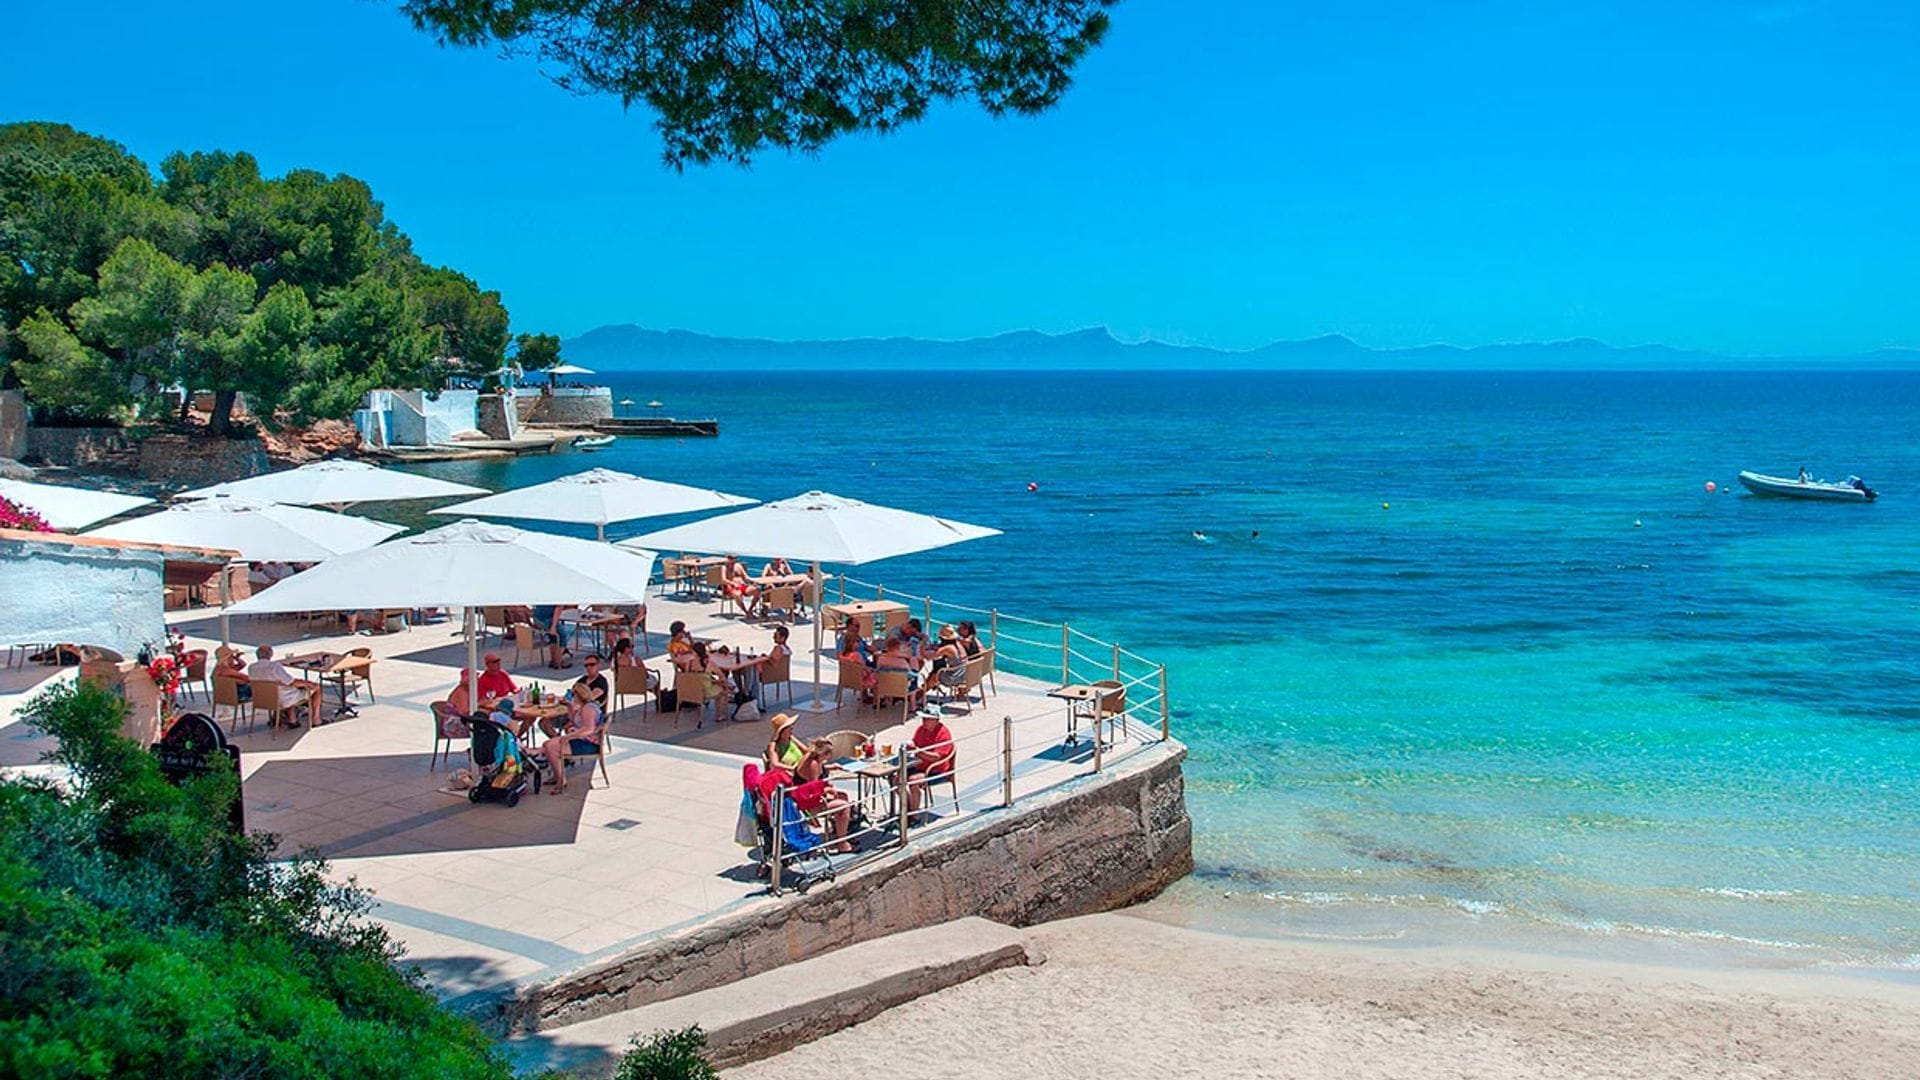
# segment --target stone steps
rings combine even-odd
[[[725,1069],[773,1055],[868,1019],[889,1008],[1000,968],[1032,962],[1025,933],[976,916],[859,943],[735,982],[577,1024],[515,1037],[505,1044],[516,1069],[522,1073],[561,1068],[581,1077],[610,1077],[633,1037],[699,1024],[707,1034],[709,1060]]]

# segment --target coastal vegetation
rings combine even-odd
[[[439,1007],[417,976],[396,966],[397,950],[383,930],[362,918],[368,901],[355,887],[331,882],[316,858],[274,862],[272,840],[232,830],[228,811],[239,790],[232,774],[216,771],[178,787],[164,778],[153,754],[118,733],[125,705],[111,692],[83,682],[46,690],[28,707],[29,720],[59,740],[53,759],[72,773],[66,789],[41,780],[0,781],[0,1075],[102,1077],[134,1075],[319,1077],[354,1076],[506,1078],[513,1073],[478,1026]]]
[[[509,344],[509,315],[500,297],[458,271],[425,263],[362,180],[301,169],[266,177],[251,154],[225,151],[173,153],[162,162],[158,177],[120,145],[60,123],[0,124],[0,372],[5,385],[21,385],[47,418],[153,418],[175,410],[184,420],[194,391],[212,393],[207,425],[219,435],[233,431],[236,397],[243,394],[253,417],[270,421],[280,409],[292,421],[346,417],[367,389],[385,385],[438,387],[448,374],[480,376],[502,366]]]
[[[616,95],[627,107],[642,101],[655,112],[667,165],[746,162],[765,149],[813,152],[839,136],[858,131],[886,132],[923,118],[933,102],[969,98],[993,115],[1038,113],[1054,105],[1069,87],[1074,66],[1105,36],[1111,0],[1017,0],[983,5],[940,0],[871,0],[855,4],[824,4],[785,0],[700,0],[692,3],[582,4],[574,0],[407,0],[403,8],[419,28],[434,33],[444,44],[493,47],[534,56],[559,85],[578,92]]]

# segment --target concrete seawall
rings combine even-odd
[[[1183,745],[1170,741],[1137,753],[1100,774],[1081,778],[1002,810],[989,811],[914,839],[909,847],[801,895],[790,894],[644,944],[615,958],[489,1003],[477,1017],[497,1033],[522,1033],[583,1021],[725,984],[855,943],[973,915],[1017,926],[1114,909],[1151,898],[1192,869],[1191,824],[1184,804]]]

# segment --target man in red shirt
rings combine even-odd
[[[507,697],[516,692],[517,688],[510,675],[503,670],[500,654],[496,653],[487,653],[484,659],[485,666],[477,681],[477,692],[482,703],[490,703]]]
[[[919,812],[922,800],[926,798],[926,783],[932,779],[943,779],[953,771],[955,750],[951,733],[938,713],[927,712],[920,715],[920,723],[910,740],[915,752],[908,768],[907,805],[910,814]]]

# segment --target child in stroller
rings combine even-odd
[[[467,718],[471,733],[471,757],[479,779],[469,791],[469,799],[473,802],[489,801],[504,802],[510,807],[516,805],[531,783],[534,793],[539,794],[541,774],[524,755],[505,715],[476,713]]]

